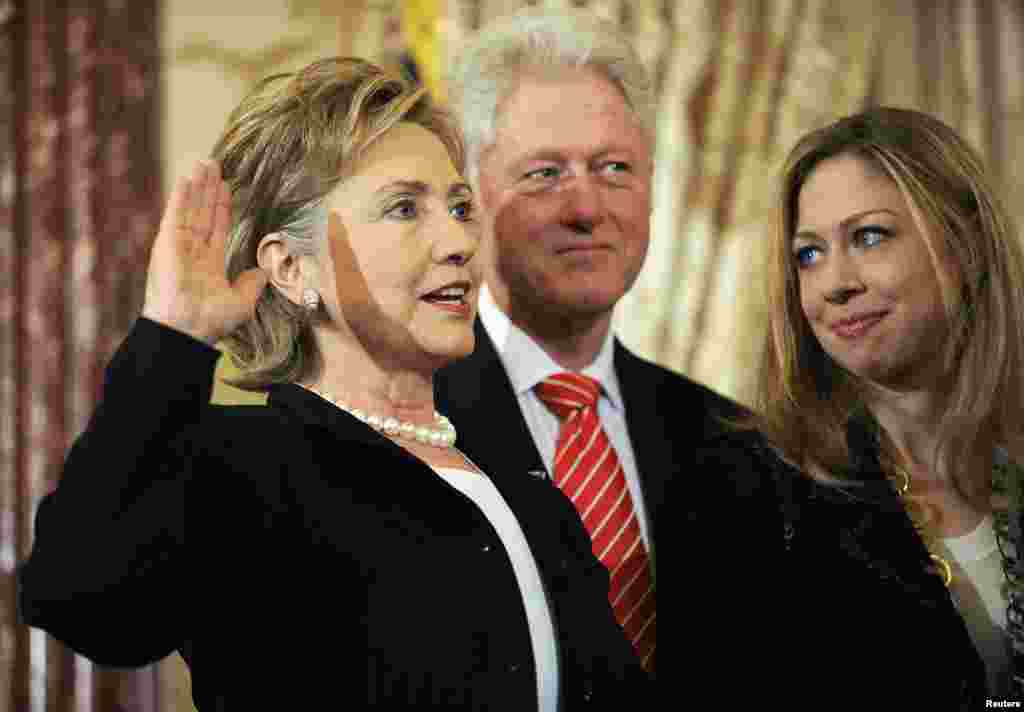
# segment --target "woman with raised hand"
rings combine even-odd
[[[471,192],[463,179],[460,138],[422,91],[364,61],[338,58],[264,81],[234,112],[210,162],[203,163],[173,191],[151,255],[143,314],[108,367],[102,402],[71,449],[58,488],[40,504],[33,552],[20,571],[21,616],[100,664],[140,666],[179,650],[191,668],[194,698],[199,710],[280,710],[353,708],[554,709],[639,695],[646,680],[607,603],[607,579],[572,504],[545,480],[504,478],[500,488],[459,451],[454,427],[433,408],[433,371],[472,350],[479,276],[473,259],[478,240]],[[209,406],[217,343],[225,339],[241,370],[237,385],[269,392],[267,406]]]
[[[662,567],[677,561],[699,571],[708,585],[687,586],[678,600],[686,609],[714,612],[679,642],[728,655],[732,665],[712,665],[698,682],[794,709],[983,709],[986,699],[1019,699],[1024,671],[1024,594],[1021,563],[1021,487],[1024,458],[1024,260],[1021,245],[976,154],[952,129],[923,112],[875,107],[808,134],[793,149],[784,165],[769,275],[769,327],[756,421],[699,453],[704,471],[682,483],[674,499],[690,512],[662,548]],[[715,530],[717,547],[707,545],[706,532]]]

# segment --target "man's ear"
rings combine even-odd
[[[275,232],[262,237],[258,246],[256,254],[258,266],[269,275],[269,282],[295,304],[302,304],[302,291],[307,285],[304,277],[305,261],[290,253],[281,233]]]

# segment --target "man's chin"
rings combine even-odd
[[[574,289],[562,290],[547,302],[550,308],[559,308],[566,316],[587,317],[599,317],[611,312],[625,291],[619,288],[608,288],[603,286],[598,288],[589,287]]]

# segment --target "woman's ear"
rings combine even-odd
[[[290,253],[281,234],[276,231],[263,237],[258,245],[256,254],[258,266],[269,275],[269,282],[295,304],[302,304],[302,292],[308,281],[304,272],[306,268],[306,261]]]

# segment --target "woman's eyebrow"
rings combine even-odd
[[[382,186],[375,191],[377,195],[398,192],[411,193],[417,195],[429,194],[432,190],[430,185],[426,182],[415,180],[397,180],[388,183]],[[464,182],[458,182],[451,185],[447,192],[448,197],[465,194],[472,194],[472,190],[468,184]]]
[[[458,182],[451,186],[448,191],[448,196],[452,197],[464,195],[472,195],[472,190],[468,183],[462,182]]]
[[[430,192],[430,188],[424,181],[408,180],[397,180],[388,183],[382,186],[375,191],[376,194],[381,194],[395,192],[407,192],[417,194],[422,194]]]
[[[899,214],[887,208],[873,208],[855,213],[843,219],[839,224],[840,228],[844,231],[848,229],[850,225],[859,221],[869,215],[876,213],[886,213],[895,217],[899,217]],[[800,229],[793,236],[792,241],[796,241],[798,238],[809,239],[818,239],[817,233],[812,230],[806,229]]]

